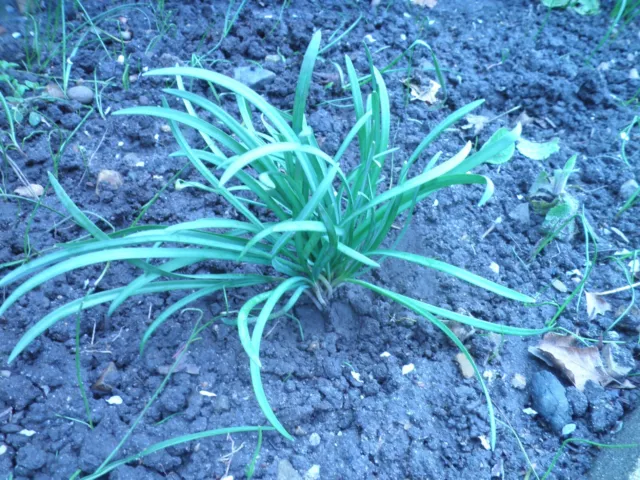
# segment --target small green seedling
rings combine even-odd
[[[570,220],[578,214],[580,207],[580,202],[566,190],[569,177],[576,171],[575,166],[577,155],[573,155],[566,163],[562,169],[556,169],[551,177],[544,171],[540,173],[529,191],[529,200],[535,212],[546,217],[541,227],[542,233],[549,234],[556,232],[557,238],[567,241],[573,237],[576,229],[575,221]],[[568,224],[558,232],[555,231],[565,223]]]

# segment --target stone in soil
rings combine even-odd
[[[560,382],[551,372],[544,371],[534,373],[530,385],[530,391],[532,406],[556,433],[560,433],[565,425],[571,421],[570,410],[569,403],[566,396],[565,388]]]

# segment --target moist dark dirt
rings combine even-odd
[[[479,189],[457,187],[428,198],[419,208],[401,248],[452,263],[545,301],[563,302],[569,296],[550,286],[555,278],[574,289],[569,271],[587,271],[584,235],[552,244],[530,262],[529,256],[542,237],[540,216],[526,213],[526,194],[539,172],[561,167],[570,156],[577,153],[579,171],[571,177],[570,191],[579,199],[600,240],[600,254],[585,288],[591,292],[627,285],[623,272],[605,256],[617,250],[639,248],[640,232],[637,208],[615,217],[624,200],[619,189],[625,181],[639,177],[637,133],[627,145],[630,168],[620,158],[620,132],[638,112],[638,103],[621,106],[640,86],[629,72],[640,65],[638,22],[621,31],[585,63],[611,24],[606,14],[586,18],[565,10],[549,12],[536,1],[440,1],[433,10],[402,2],[383,2],[373,9],[368,2],[315,2],[295,0],[285,7],[272,2],[248,2],[219,48],[204,59],[206,66],[232,76],[235,67],[261,64],[277,76],[257,90],[279,108],[290,109],[303,53],[314,31],[322,29],[324,45],[333,31],[342,30],[362,15],[357,27],[321,57],[309,100],[308,119],[326,151],[333,154],[353,122],[333,61],[344,67],[344,55],[349,55],[362,75],[368,68],[363,41],[380,68],[420,38],[432,46],[446,75],[447,99],[439,110],[411,100],[404,84],[408,60],[400,62],[403,71],[384,75],[392,100],[394,160],[402,163],[436,123],[454,110],[480,97],[487,101],[477,113],[494,120],[476,134],[481,143],[496,129],[525,119],[524,136],[538,142],[560,137],[560,152],[541,162],[517,155],[505,166],[480,169],[494,180],[497,193],[487,205],[478,209]],[[266,432],[253,478],[392,479],[522,479],[532,464],[542,476],[564,439],[545,422],[522,411],[532,405],[529,389],[511,386],[516,373],[530,381],[538,371],[551,371],[563,384],[576,430],[572,436],[598,441],[617,428],[639,399],[636,391],[590,386],[582,392],[526,351],[539,338],[494,338],[478,332],[466,342],[487,380],[499,422],[497,448],[489,452],[482,442],[490,434],[486,406],[477,380],[464,378],[454,358],[458,350],[435,328],[384,299],[355,288],[338,289],[329,310],[323,313],[303,301],[294,312],[300,324],[285,318],[273,322],[262,345],[263,377],[268,398],[283,425],[297,438],[292,443],[272,432]],[[75,318],[63,320],[40,337],[10,366],[5,361],[24,330],[54,308],[82,295],[102,271],[97,267],[60,276],[29,295],[0,318],[0,447],[0,475],[16,478],[69,478],[75,471],[91,474],[112,451],[163,379],[162,369],[171,365],[198,320],[198,312],[188,311],[163,324],[140,356],[137,345],[153,316],[185,293],[133,298],[107,320],[104,309],[87,310],[81,317],[81,371],[88,393],[95,429],[69,418],[87,420],[75,372]],[[101,83],[104,117],[94,110],[69,143],[59,161],[59,179],[71,198],[106,230],[128,227],[158,190],[170,182],[140,222],[168,224],[208,216],[232,214],[219,199],[196,190],[176,190],[171,179],[184,165],[183,159],[168,157],[178,147],[159,119],[113,117],[109,113],[128,106],[161,104],[161,88],[171,85],[171,79],[138,76],[144,69],[189,62],[212,49],[221,37],[227,4],[221,1],[166,2],[168,32],[163,33],[157,5],[141,2],[112,13],[99,26],[117,37],[117,16],[125,16],[134,39],[123,45],[107,41],[108,54],[89,32],[73,59],[71,79],[93,87],[94,72]],[[249,364],[233,327],[219,323],[204,331],[185,357],[191,369],[175,373],[121,452],[131,455],[154,443],[183,434],[230,426],[266,424],[250,389]],[[388,288],[441,306],[507,325],[538,328],[552,317],[556,307],[524,307],[428,270],[390,261],[371,278]],[[239,434],[175,446],[109,473],[115,479],[243,477],[258,440],[254,434]],[[30,182],[45,185],[62,142],[90,110],[78,102],[34,98],[41,92],[29,92],[18,108],[27,112],[15,131],[25,154],[7,151]],[[0,203],[0,263],[17,261],[83,234],[64,216],[21,199],[7,198]],[[619,308],[631,301],[629,291],[608,298],[614,309],[589,321],[584,304],[573,300],[558,322],[562,328],[595,339],[602,338]],[[0,36],[0,59],[23,65],[26,39],[34,27],[25,17],[3,18],[7,32]],[[584,479],[598,449],[580,444],[562,453],[549,478]],[[58,53],[45,68],[8,70],[20,83],[29,80],[43,86],[62,74]],[[417,48],[412,59],[412,78],[426,86],[434,75],[429,54]],[[640,318],[634,309],[615,328],[634,356]],[[448,131],[436,147],[449,156],[475,136],[472,129]],[[130,266],[114,263],[99,287],[104,289],[127,284],[138,273]],[[125,180],[119,190],[95,185],[99,170],[118,170]],[[198,303],[205,321],[225,310],[222,296],[211,296]],[[5,160],[2,165],[3,188],[10,193],[21,184]],[[106,377],[110,392],[88,390],[113,361],[117,370]],[[82,26],[81,15],[67,3],[68,30]],[[83,2],[92,18],[104,11],[104,2]],[[49,188],[42,203],[60,212],[62,207]],[[35,17],[43,33],[52,16],[40,11]],[[231,293],[231,307],[237,307],[251,292]],[[27,119],[32,110],[45,120],[33,128]],[[211,96],[205,85],[193,84],[194,91]],[[105,402],[113,394],[123,398],[119,406]],[[403,376],[402,367],[413,363],[414,371]],[[423,168],[432,150],[416,166]],[[182,178],[198,178],[187,169]],[[14,95],[5,82],[3,94]],[[81,33],[69,38],[74,47]],[[43,47],[43,63],[51,50]]]

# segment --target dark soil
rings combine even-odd
[[[492,118],[519,106],[478,133],[482,143],[500,126],[512,127],[523,112],[535,121],[523,128],[526,138],[543,141],[560,136],[561,151],[542,163],[517,154],[509,164],[484,170],[496,183],[496,196],[483,208],[476,207],[481,192],[474,188],[452,188],[423,203],[401,248],[447,261],[544,300],[562,302],[569,296],[549,287],[556,277],[573,289],[569,271],[587,269],[583,234],[568,242],[554,242],[531,262],[526,261],[542,236],[540,216],[516,220],[513,215],[540,171],[561,167],[571,154],[578,154],[578,169],[570,183],[600,237],[600,256],[585,289],[599,291],[627,284],[621,269],[604,257],[615,250],[639,248],[640,230],[637,207],[616,218],[623,182],[640,176],[637,133],[627,147],[631,168],[620,159],[620,131],[639,113],[637,105],[619,106],[640,87],[629,71],[640,66],[638,23],[623,30],[585,65],[585,60],[611,25],[609,16],[582,17],[567,11],[548,12],[537,0],[441,0],[433,10],[403,2],[383,2],[375,9],[366,2],[318,2],[294,0],[279,19],[281,3],[249,2],[218,49],[210,57],[216,70],[233,76],[233,68],[259,62],[277,74],[273,82],[257,89],[278,108],[290,109],[302,55],[314,31],[321,28],[324,38],[364,16],[355,29],[322,57],[309,101],[308,119],[329,154],[334,152],[353,121],[352,111],[327,102],[344,97],[332,61],[342,65],[348,54],[361,74],[369,68],[362,42],[368,34],[375,65],[383,67],[417,38],[429,42],[446,72],[448,99],[441,110],[410,100],[402,82],[406,72],[385,75],[391,97],[397,161],[406,158],[431,128],[452,111],[476,99],[487,99],[478,113]],[[316,465],[322,479],[523,479],[531,462],[541,476],[560,446],[563,437],[543,421],[522,412],[532,405],[529,390],[511,387],[515,373],[530,381],[536,372],[550,369],[526,351],[540,339],[507,338],[495,345],[491,337],[477,333],[466,343],[487,377],[499,421],[497,448],[488,452],[479,438],[490,434],[485,402],[476,379],[464,379],[455,361],[456,349],[440,332],[387,301],[357,289],[339,289],[328,313],[302,302],[295,312],[304,333],[291,320],[278,320],[263,343],[263,377],[268,397],[283,425],[298,438],[292,444],[272,431],[265,434],[254,478],[298,479],[285,460],[302,476]],[[170,365],[196,323],[196,312],[177,315],[157,332],[141,357],[138,342],[153,315],[185,294],[157,295],[127,301],[108,322],[103,309],[88,310],[81,319],[81,372],[88,389],[112,361],[118,370],[106,380],[114,388],[107,395],[89,391],[94,430],[68,418],[87,419],[74,373],[75,321],[69,317],[40,337],[10,366],[5,360],[25,329],[57,306],[85,294],[85,282],[97,279],[99,268],[66,274],[31,293],[1,319],[0,442],[0,477],[68,479],[77,469],[88,475],[103,462],[164,378],[158,368]],[[121,229],[129,226],[141,209],[183,166],[182,160],[168,157],[177,147],[158,119],[101,116],[95,111],[73,138],[59,161],[59,179],[71,198],[83,209]],[[101,27],[117,36],[116,17],[123,15],[134,36],[126,45],[107,43],[111,57],[89,33],[73,60],[72,81],[111,80],[102,95],[103,109],[112,112],[127,106],[160,104],[165,79],[140,76],[125,90],[118,55],[125,54],[132,76],[143,69],[189,62],[192,54],[208,52],[219,40],[228,3],[217,1],[167,2],[171,28],[159,38],[158,11],[143,2],[113,14]],[[123,449],[128,455],[169,437],[228,426],[265,424],[250,386],[248,362],[234,328],[217,323],[190,347],[186,361],[199,371],[176,373]],[[389,262],[372,277],[387,288],[483,319],[537,329],[553,316],[554,306],[527,308],[442,275],[397,262]],[[111,479],[221,478],[228,472],[223,458],[232,458],[228,474],[241,479],[257,444],[254,434],[237,434],[173,447],[110,473]],[[52,155],[89,110],[78,102],[35,100],[29,92],[16,133],[26,155],[8,151],[30,182],[46,186]],[[51,211],[11,197],[0,202],[0,262],[11,262],[80,236],[81,230]],[[601,441],[638,402],[636,391],[590,386],[581,394],[558,371],[552,371],[565,387],[576,437]],[[166,224],[230,212],[218,199],[195,190],[175,191],[172,181],[141,221]],[[559,320],[560,327],[598,340],[631,297],[627,292],[609,298],[614,310],[589,322],[584,306],[573,301]],[[33,27],[24,17],[3,18],[7,32],[0,37],[0,60],[26,62],[24,37]],[[549,478],[584,479],[597,449],[581,444],[563,453]],[[44,84],[61,74],[58,54],[44,70],[9,70],[15,78]],[[101,284],[102,289],[125,284],[137,275],[133,267],[116,263]],[[473,136],[469,129],[448,132],[437,147],[451,155]],[[615,328],[632,351],[640,319],[636,309]],[[417,49],[413,58],[414,76],[426,83],[433,77],[428,53]],[[120,189],[96,188],[97,173],[105,168],[121,172],[125,183]],[[197,304],[207,320],[224,309],[223,299],[217,295]],[[21,184],[5,161],[2,168],[4,189],[9,193]],[[80,16],[68,1],[68,29],[81,26]],[[105,2],[88,0],[83,5],[93,17],[103,11]],[[29,112],[38,110],[46,121],[34,128],[28,124]],[[50,188],[43,204],[62,209]],[[37,13],[43,37],[51,15]],[[249,292],[231,295],[232,306],[238,306]],[[104,399],[119,394],[124,403],[110,406]],[[286,62],[265,61],[266,56],[280,53]],[[416,370],[403,376],[401,366],[413,363]],[[494,261],[501,267],[497,275],[488,267]],[[499,216],[503,222],[483,236]],[[213,391],[216,397],[204,397],[199,390]],[[629,243],[610,229],[623,231]],[[2,93],[13,95],[5,82]]]

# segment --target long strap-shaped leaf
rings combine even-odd
[[[261,409],[269,421],[276,429],[280,433],[289,440],[294,440],[282,425],[278,419],[270,406],[265,393],[261,378],[259,356],[260,346],[265,326],[274,308],[281,298],[288,292],[296,289],[309,283],[307,279],[300,277],[293,277],[283,282],[270,293],[266,299],[265,304],[260,313],[256,322],[251,338],[252,353],[256,356],[255,360],[250,361],[250,370],[254,392]]]
[[[47,266],[56,264],[69,258],[91,253],[102,252],[110,249],[143,245],[158,242],[201,246],[216,250],[247,254],[251,257],[262,257],[264,261],[269,261],[271,255],[265,250],[246,248],[247,239],[228,239],[223,236],[198,232],[185,232],[165,233],[169,229],[143,232],[137,235],[131,235],[120,238],[111,238],[78,244],[67,245],[62,249],[23,265],[6,275],[0,282],[0,287],[6,286]],[[140,261],[137,265],[144,270],[150,269],[162,273],[161,269],[149,265]]]
[[[314,33],[305,53],[298,80],[294,100],[292,126],[293,130],[296,134],[300,134],[303,125],[304,113],[306,110],[306,104],[309,93],[312,77],[313,70],[318,53],[321,40],[321,31],[319,30]]]
[[[185,77],[190,77],[208,81],[227,89],[243,97],[262,112],[288,142],[300,143],[300,140],[292,128],[277,109],[271,105],[259,94],[243,84],[222,74],[204,69],[189,67],[170,67],[149,71],[143,75],[156,76],[174,76],[179,75]],[[317,186],[318,181],[312,169],[305,171],[307,181],[309,185],[314,191]],[[304,159],[300,153],[296,153],[298,160],[304,165]],[[128,109],[115,112],[113,114],[126,114]]]
[[[426,303],[398,293],[393,292],[368,282],[355,279],[350,282],[366,287],[375,292],[383,295],[405,305],[411,305],[411,309],[418,309],[452,320],[480,329],[504,335],[523,336],[539,336],[549,332],[552,328],[546,327],[535,329],[507,326],[455,313]]]
[[[225,260],[238,261],[239,253],[209,249],[163,248],[142,248],[118,248],[98,253],[92,253],[83,255],[63,261],[30,278],[13,291],[0,308],[0,316],[20,297],[47,281],[55,277],[73,270],[95,264],[123,260],[157,258],[196,258],[202,260]],[[244,262],[266,265],[270,265],[270,261],[248,255],[242,258]]]
[[[391,257],[411,262],[429,268],[443,272],[504,297],[524,303],[534,303],[535,299],[529,296],[503,286],[463,269],[438,260],[407,252],[388,250],[376,250],[368,255],[381,255],[387,257]]]
[[[484,100],[477,100],[459,109],[448,116],[429,133],[418,146],[403,167],[399,179],[399,183],[404,181],[411,167],[419,157],[421,153],[449,127],[460,120],[469,113],[484,103]]]
[[[48,314],[27,330],[19,340],[9,356],[8,362],[10,363],[40,335],[56,323],[61,320],[71,315],[77,314],[79,310],[84,310],[92,308],[98,305],[112,301],[122,292],[123,288],[122,287],[102,292],[91,294],[72,301],[59,307]],[[141,295],[153,293],[170,292],[181,290],[191,290],[212,287],[212,281],[194,280],[181,280],[179,281],[172,281],[156,282],[143,287],[134,294]],[[254,285],[258,285],[265,282],[263,276],[255,276],[256,279]],[[251,283],[247,275],[247,286]]]
[[[389,200],[400,195],[401,200],[401,205],[397,210],[399,214],[411,207],[416,201],[419,202],[434,192],[446,187],[456,185],[467,185],[478,184],[485,185],[485,190],[479,202],[479,206],[483,205],[493,194],[494,190],[494,186],[489,178],[481,175],[469,174],[461,175],[447,175],[434,179],[427,183],[415,188],[411,188],[405,191],[398,191],[395,195],[388,198]],[[354,242],[360,241],[361,237],[366,234],[370,228],[369,225],[363,222],[357,226],[353,235]],[[385,214],[387,206],[386,205],[375,210],[375,224],[381,221]],[[418,193],[416,198],[416,188]]]

